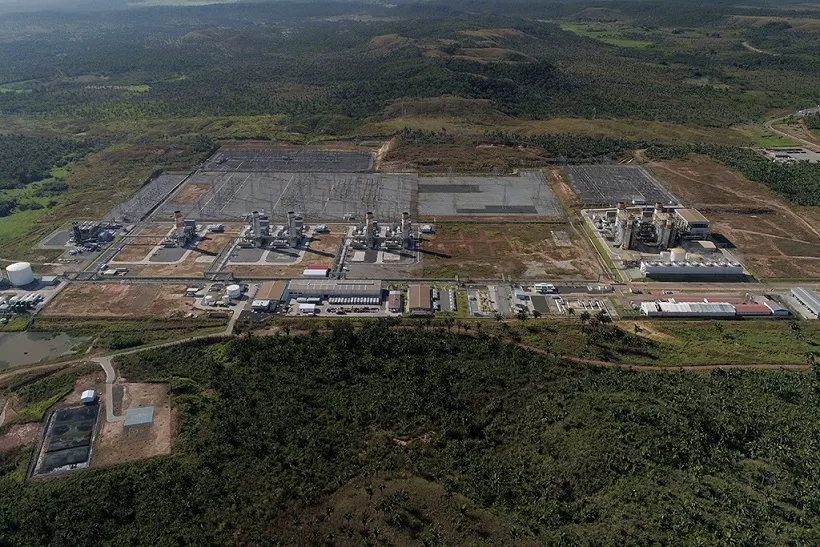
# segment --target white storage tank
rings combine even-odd
[[[26,262],[20,262],[9,265],[6,269],[9,281],[12,285],[18,287],[27,285],[33,282],[34,280],[31,264]]]
[[[228,295],[232,299],[237,299],[241,297],[241,287],[236,284],[226,286],[227,297]]]
[[[670,254],[670,258],[671,262],[684,262],[686,258],[686,253],[685,249],[680,247],[671,249]]]

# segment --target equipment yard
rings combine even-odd
[[[60,292],[42,313],[46,316],[99,317],[126,317],[157,316],[166,317],[190,312],[192,300],[185,297],[186,285],[151,283],[134,284],[94,283],[84,284],[72,283]]]
[[[564,172],[568,181],[583,203],[588,206],[612,206],[619,202],[624,202],[638,205],[660,202],[666,205],[672,205],[680,203],[675,195],[665,188],[642,167],[637,166],[607,165],[565,167]]]
[[[817,208],[801,207],[790,204],[763,185],[752,182],[711,160],[699,158],[651,163],[646,167],[688,205],[697,208],[709,217],[716,239],[723,241],[757,278],[820,278],[820,212]]]

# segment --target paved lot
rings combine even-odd
[[[545,216],[561,216],[562,211],[556,197],[545,183],[540,173],[532,171],[524,171],[519,176],[449,177],[418,177],[418,214],[422,216],[496,216],[500,215]]]
[[[544,315],[549,314],[550,312],[548,301],[547,297],[542,295],[534,295],[530,297],[534,310]]]
[[[603,166],[573,166],[564,168],[564,172],[568,180],[579,197],[588,206],[614,206],[619,200],[630,204],[635,200],[641,200],[651,205],[658,201],[666,205],[679,204],[679,200],[650,175],[646,170],[639,166],[624,166],[607,165]]]

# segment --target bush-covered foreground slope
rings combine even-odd
[[[27,454],[4,456],[0,463],[0,542],[13,545],[311,544],[501,543],[640,544],[658,543],[757,544],[816,544],[820,534],[819,375],[776,372],[640,373],[560,363],[484,336],[478,338],[393,329],[380,322],[355,333],[341,325],[332,334],[238,339],[231,342],[174,347],[127,357],[121,364],[121,374],[133,381],[170,381],[180,423],[174,456],[104,469],[79,472],[61,479],[24,484],[21,473]]]

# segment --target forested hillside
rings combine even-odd
[[[564,26],[556,17],[583,21],[586,4],[546,5],[519,3],[506,8],[500,1],[451,7],[440,4],[386,6],[375,4],[319,3],[295,4],[277,2],[164,9],[85,13],[13,14],[0,20],[0,112],[17,115],[46,115],[102,122],[230,115],[280,115],[288,128],[309,134],[345,134],[399,99],[454,95],[487,100],[507,115],[533,120],[557,116],[596,118],[630,118],[723,127],[758,120],[773,108],[797,108],[815,99],[816,79],[820,64],[805,28],[784,29],[790,44],[780,56],[760,55],[739,46],[740,40],[758,27],[735,23],[726,5],[704,13],[685,10],[674,19],[667,3],[620,3],[614,19],[630,23],[630,28],[605,22],[590,27]],[[618,37],[601,41],[595,37],[614,31]]]
[[[586,544],[813,544],[820,532],[818,413],[820,378],[815,374],[774,372],[640,373],[560,363],[485,336],[471,337],[392,329],[379,322],[355,333],[341,323],[332,334],[238,339],[231,342],[174,347],[122,358],[119,371],[131,381],[169,381],[180,423],[175,455],[117,467],[77,472],[62,479],[22,483],[28,453],[4,454],[0,474],[0,527],[5,545],[95,544],[402,544],[410,541],[449,545],[477,543]]]
[[[62,167],[88,150],[88,145],[82,141],[53,138],[41,138],[22,135],[0,135],[0,189],[20,188],[29,183],[39,181],[50,176],[51,167]]]

